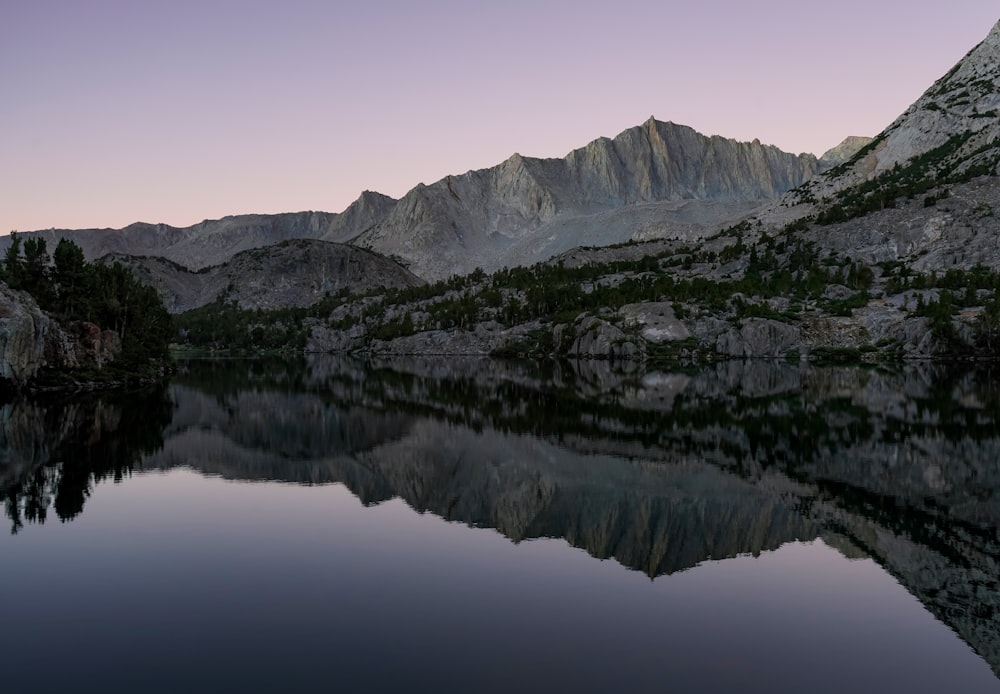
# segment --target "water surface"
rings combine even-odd
[[[355,364],[325,359],[306,362],[193,362],[164,390],[96,398],[8,403],[0,412],[0,477],[11,534],[0,536],[4,683],[21,691],[135,691],[308,689],[479,691],[815,691],[1000,692],[1000,624],[998,618],[1000,392],[990,371],[805,369],[783,365],[727,364],[688,373],[623,371],[592,363],[549,366],[433,361]]]

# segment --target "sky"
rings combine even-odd
[[[839,0],[703,0],[683,2],[644,0],[509,0],[489,3],[466,0],[86,0],[0,0],[0,233],[51,228],[121,227],[136,221],[184,226],[232,214],[316,210],[341,212],[365,189],[399,197],[417,184],[497,164],[513,154],[558,158],[600,136],[612,136],[651,117],[688,125],[703,133],[772,144],[788,151],[821,154],[849,135],[876,135],[985,36],[1000,17],[996,0]]]

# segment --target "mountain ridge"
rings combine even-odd
[[[297,238],[312,238],[338,243],[352,242],[402,261],[418,274],[434,279],[484,268],[529,264],[546,259],[578,244],[567,220],[574,220],[586,244],[605,245],[631,240],[636,232],[634,211],[621,221],[608,213],[633,206],[663,203],[659,209],[648,208],[637,223],[645,237],[675,233],[690,234],[736,219],[816,173],[822,166],[813,154],[792,155],[757,140],[745,144],[719,136],[703,136],[690,127],[650,119],[611,138],[600,137],[560,158],[532,158],[517,153],[495,166],[449,176],[430,184],[418,184],[399,200],[366,190],[342,213],[315,212],[233,215],[184,227],[137,222],[122,229],[54,229],[21,233],[44,238],[52,248],[61,237],[76,241],[90,260],[112,253],[140,256],[160,256],[195,271],[223,263],[239,252]],[[674,214],[681,201],[687,201],[683,214]],[[0,239],[0,251],[9,244],[9,239]],[[600,222],[588,217],[603,214]],[[701,166],[689,171],[692,162]]]
[[[120,229],[54,229],[17,233],[23,238],[36,237],[44,239],[51,252],[60,239],[66,238],[80,246],[88,260],[94,260],[111,253],[140,257],[159,256],[195,271],[223,263],[241,252],[300,238],[342,243],[376,223],[396,201],[379,193],[365,191],[341,213],[307,211],[290,213],[229,215],[215,220],[206,220],[187,227],[177,227],[160,223],[136,222]],[[0,237],[0,251],[9,247],[11,240],[7,237]]]
[[[558,243],[559,237],[573,234],[574,230],[548,226],[561,218],[581,219],[643,204],[667,204],[655,212],[668,235],[672,213],[668,206],[685,200],[696,203],[741,203],[743,214],[805,181],[820,169],[819,160],[812,154],[794,155],[756,141],[744,143],[719,136],[704,136],[690,127],[651,119],[612,138],[601,137],[561,158],[539,159],[516,154],[494,167],[472,171],[418,187],[403,196],[387,217],[352,243],[399,258],[424,279],[441,279],[453,274],[466,274],[478,267],[488,271],[508,265],[523,265],[547,259],[568,247]],[[613,216],[604,218],[603,246],[633,240],[634,226],[617,224]],[[708,204],[697,225],[704,229],[715,227],[721,221]],[[530,243],[552,235],[552,246],[534,244]]]

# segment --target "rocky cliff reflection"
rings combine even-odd
[[[0,447],[7,513],[16,531],[26,521],[44,521],[49,507],[64,521],[78,514],[92,484],[134,470],[186,466],[224,478],[308,483],[342,483],[367,504],[399,496],[414,508],[468,524],[495,528],[510,538],[559,537],[591,554],[655,576],[683,570],[706,560],[774,549],[789,541],[820,537],[849,556],[872,556],[1000,672],[1000,465],[1000,386],[995,372],[929,368],[892,372],[843,368],[816,369],[780,364],[721,364],[693,373],[615,371],[600,363],[519,366],[481,360],[354,363],[320,359],[289,362],[190,361],[165,393],[144,393],[131,400],[94,399],[59,405],[19,402],[3,406]]]

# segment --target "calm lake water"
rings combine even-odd
[[[730,363],[682,372],[617,370],[606,364],[514,365],[475,359],[358,363],[319,359],[290,361],[191,361],[168,386],[139,393],[9,402],[0,409],[0,482],[9,532],[0,533],[0,657],[5,692],[333,691],[538,692],[1000,692],[1000,373],[939,367],[892,371]]]

